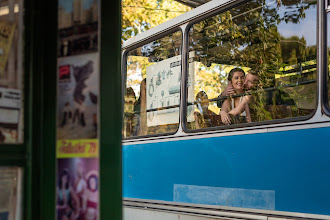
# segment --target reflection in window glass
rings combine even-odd
[[[239,6],[193,25],[190,29],[189,36],[189,76],[194,84],[193,88],[190,93],[188,85],[187,121],[188,129],[196,129],[219,126],[279,119],[305,116],[311,114],[316,106],[316,1],[302,1],[294,2],[286,0],[278,1],[269,1],[253,0]],[[194,115],[193,121],[189,120],[189,115]]]
[[[22,52],[22,9],[21,11],[22,1],[16,0],[9,0],[7,1],[0,1],[0,81],[0,143],[18,143],[22,142],[23,136],[23,110],[22,106],[23,90]]]
[[[17,167],[0,167],[0,219],[21,219],[21,211],[22,188],[22,169]]]
[[[127,64],[124,103],[123,137],[128,137],[150,135],[155,134],[175,132],[178,128],[179,116],[180,91],[182,35],[181,32],[176,32],[165,37],[147,44],[128,52],[126,60]]]

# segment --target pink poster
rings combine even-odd
[[[57,159],[57,171],[56,204],[57,220],[97,220],[99,215],[98,206],[99,190],[98,192],[99,182],[99,165],[97,158],[66,158],[66,159]]]

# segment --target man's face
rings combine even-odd
[[[259,77],[251,74],[249,73],[248,73],[245,78],[244,84],[244,88],[247,90],[256,89],[257,86],[259,82]]]

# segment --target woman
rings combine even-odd
[[[250,117],[249,108],[247,99],[250,97],[246,97],[242,95],[243,96],[234,97],[236,98],[231,97],[225,100],[223,104],[220,112],[222,124],[228,125],[232,123],[233,119],[238,122],[240,123],[245,122],[251,122]],[[238,68],[234,68],[229,72],[228,77],[228,83],[231,84],[235,92],[235,94],[243,94],[244,92],[244,87],[245,73],[242,69]],[[240,114],[236,114],[236,111],[237,112],[235,108],[242,106],[243,105],[245,111]]]
[[[57,219],[62,220],[70,220],[77,219],[79,215],[80,204],[77,196],[74,191],[70,185],[70,177],[68,169],[64,169],[61,173],[59,177],[58,186],[56,190],[57,190],[57,201],[58,199],[57,206]]]
[[[86,207],[85,220],[94,220],[98,219],[98,172],[95,170],[91,170],[86,176],[87,185],[86,192]]]

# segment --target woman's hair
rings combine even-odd
[[[98,177],[94,174],[90,176],[89,176],[87,180],[87,188],[92,191],[94,192],[98,190]],[[94,179],[95,181],[95,188],[92,188],[90,183],[91,179]]]
[[[62,180],[63,176],[67,176],[67,181],[65,185],[65,189],[68,189],[69,187],[70,177],[68,169],[64,169],[61,173],[59,177],[58,184],[60,189],[62,186]]]
[[[240,68],[234,68],[229,72],[228,77],[228,81],[232,81],[233,76],[235,72],[239,72],[243,73],[244,76],[245,74],[244,70],[243,70]]]

